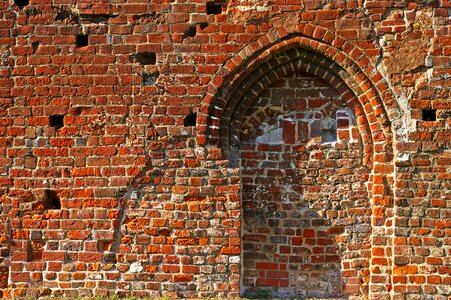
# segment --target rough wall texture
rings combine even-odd
[[[241,146],[243,229],[243,286],[246,296],[258,295],[261,286],[277,287],[273,293],[293,297],[335,297],[346,293],[359,295],[361,283],[368,282],[368,272],[370,252],[371,208],[365,184],[369,178],[369,168],[362,165],[363,153],[357,129],[352,124],[352,113],[345,110],[346,104],[341,101],[335,90],[323,81],[308,74],[295,74],[268,87],[266,91],[256,99],[250,109],[250,116],[245,119]]]
[[[76,0],[3,0],[0,9],[0,297],[114,294],[140,296],[200,297],[318,297],[447,299],[451,294],[451,1],[282,0],[210,2],[206,1]]]

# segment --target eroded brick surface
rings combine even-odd
[[[0,297],[121,295],[161,297],[337,297],[382,299],[429,298],[445,299],[451,295],[450,264],[450,98],[450,1],[228,1],[77,1],[9,0],[0,2]]]
[[[356,136],[352,139],[349,133],[357,128],[351,124],[352,118],[346,111],[347,107],[331,86],[319,79],[307,74],[296,74],[290,78],[280,81],[267,88],[254,102],[243,122],[241,153],[243,220],[243,281],[244,295],[255,296],[265,290],[271,297],[337,297],[346,294],[357,295],[364,294],[367,287],[370,250],[371,209],[365,184],[369,179],[369,166],[362,163],[363,149],[360,136]],[[348,122],[340,122],[340,128],[337,133],[337,115]]]

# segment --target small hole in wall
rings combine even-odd
[[[46,209],[61,209],[61,204],[60,199],[55,191],[51,190],[46,190],[44,196],[44,204]]]
[[[161,229],[159,231],[159,235],[167,237],[171,236],[170,235],[170,230],[166,228]]]
[[[83,47],[88,46],[89,42],[88,44],[89,38],[88,40],[89,36],[90,35],[86,35],[80,34],[76,36],[76,46],[79,48]]]
[[[222,13],[222,6],[221,4],[217,4],[214,2],[207,2],[206,6],[207,10],[207,14],[212,14],[217,15]]]
[[[154,52],[140,52],[142,53],[138,53],[135,55],[135,59],[142,65],[155,65],[156,63],[156,53]]]
[[[110,251],[112,247],[112,244],[114,244],[110,241],[98,241],[98,251],[102,252],[106,251]]]
[[[422,120],[425,121],[436,121],[436,114],[437,116],[436,110],[430,109],[424,109],[426,110],[422,110]]]
[[[32,41],[32,45],[33,53],[36,53],[37,49],[38,50],[40,43],[38,41],[34,41],[33,43]]]
[[[203,30],[208,27],[208,23],[206,22],[202,22],[204,23],[200,23],[200,29]]]
[[[111,16],[107,14],[81,14],[80,13],[79,18],[82,19],[83,23],[88,23],[92,24],[96,23],[99,24],[104,23],[102,24],[108,23]]]
[[[29,5],[29,0],[14,0],[15,5],[16,5],[20,8],[22,8]]]
[[[196,34],[197,33],[196,26],[189,26],[185,32],[184,32],[183,36],[183,40],[189,37],[194,37]]]
[[[56,130],[58,130],[63,127],[64,127],[64,115],[53,115],[51,116],[50,117],[50,126],[56,128]]]
[[[193,113],[192,111],[185,117],[184,122],[184,126],[196,126],[197,113]]]

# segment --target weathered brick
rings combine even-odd
[[[69,0],[52,3],[37,1],[22,7],[7,2],[0,4],[0,58],[0,200],[0,261],[0,298],[59,295],[78,296],[95,293],[156,298],[161,296],[185,298],[283,296],[282,290],[293,291],[293,296],[322,297],[400,298],[415,294],[430,297],[447,297],[450,216],[447,210],[449,171],[449,62],[451,38],[447,26],[449,1],[397,1],[282,1],[271,3],[212,3],[188,2],[108,3],[103,0],[81,1],[73,8]],[[144,64],[135,55],[154,51],[156,63]],[[87,46],[80,35],[88,33]]]

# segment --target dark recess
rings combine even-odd
[[[58,130],[64,126],[64,115],[54,115],[50,116],[50,125]]]
[[[208,23],[206,22],[202,22],[204,23],[200,23],[200,29],[203,30],[208,27]]]
[[[15,5],[16,5],[21,8],[22,8],[29,5],[29,0],[14,0]]]
[[[33,41],[35,42],[32,42],[33,53],[36,53],[37,49],[38,50],[40,43],[37,41]]]
[[[47,190],[45,191],[44,200],[45,208],[48,209],[61,209],[61,204],[60,199],[55,191],[51,190]]]
[[[63,9],[59,9],[61,10],[56,14],[55,19],[55,21],[63,21],[67,19],[71,16],[69,12],[69,11]]]
[[[422,120],[425,121],[436,121],[436,110],[430,109],[424,109],[426,110],[422,110]]]
[[[184,126],[196,126],[197,113],[190,112],[185,118],[184,121]]]
[[[111,16],[110,15],[100,14],[93,14],[85,15],[87,14],[83,14],[79,15],[79,17],[81,20],[87,23],[108,23]]]
[[[33,16],[37,16],[42,14],[42,11],[39,9],[35,7],[30,7],[25,10],[25,13],[28,17]]]
[[[135,55],[135,59],[142,65],[155,65],[156,63],[156,53],[154,52],[140,52],[142,53],[138,53]]]
[[[80,19],[79,16],[68,8],[64,6],[63,6],[59,8],[58,12],[55,17],[55,21],[64,21],[68,20],[74,23],[80,23]]]
[[[221,4],[217,4],[214,2],[207,2],[206,6],[207,10],[207,14],[212,14],[217,15],[222,13],[222,6]]]
[[[169,235],[170,237],[170,230],[166,228],[161,229],[159,231],[159,235],[168,237]]]
[[[88,45],[88,37],[90,36],[86,35],[80,34],[76,36],[76,46],[80,48],[81,47],[89,46]]]
[[[186,31],[185,31],[183,35],[183,39],[185,39],[189,37],[194,37],[196,34],[197,33],[196,26],[189,26]]]

